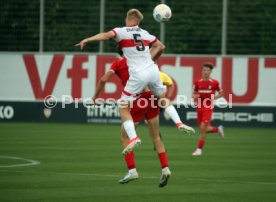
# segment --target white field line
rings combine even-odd
[[[46,175],[50,174],[55,175],[62,175],[79,176],[87,176],[104,177],[120,178],[124,176],[122,175],[107,174],[93,173],[80,173],[62,172],[55,172],[33,171],[24,171],[6,170],[0,170],[0,172],[13,172],[18,173],[35,174],[42,174]],[[149,179],[159,179],[159,177],[149,176],[140,176],[140,178]]]
[[[195,178],[187,178],[186,180],[196,181],[209,182],[227,183],[240,184],[251,184],[266,185],[276,185],[276,182],[268,182],[252,181],[239,181],[227,180],[211,179]]]
[[[0,156],[0,158],[11,159],[24,161],[29,163],[14,164],[10,165],[0,165],[0,168],[7,168],[18,167],[31,166],[40,164],[40,162],[35,160],[22,158],[20,157],[3,156],[2,156]]]
[[[0,168],[0,172],[12,172],[19,173],[32,174],[57,175],[61,175],[80,176],[91,176],[96,177],[115,178],[121,178],[124,176],[122,175],[109,174],[91,173],[82,173],[58,172],[30,171],[23,171],[5,170],[1,170]],[[246,184],[265,185],[276,185],[276,182],[270,182],[250,181],[240,181],[226,180],[198,178],[184,178],[183,181],[196,181],[209,182],[218,183],[237,184]],[[155,176],[140,176],[140,178],[145,179],[159,179],[159,177]]]

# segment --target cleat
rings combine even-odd
[[[162,168],[162,172],[159,183],[159,187],[161,188],[167,185],[169,179],[171,175],[171,173],[168,167],[167,167],[163,169]]]
[[[224,137],[224,128],[221,124],[218,128],[218,132],[219,136],[223,139]]]
[[[201,156],[202,154],[202,149],[198,148],[193,152],[193,154],[191,155],[196,156]]]
[[[122,152],[123,155],[126,155],[130,153],[133,149],[141,144],[141,140],[138,136],[134,138],[129,141],[127,146],[126,147]]]
[[[194,135],[195,134],[195,130],[191,127],[182,123],[177,123],[176,125],[179,131],[183,131],[185,134],[190,135]]]
[[[133,172],[129,171],[125,176],[125,177],[118,181],[120,185],[121,184],[125,184],[131,181],[136,180],[139,178],[138,172],[136,170]]]

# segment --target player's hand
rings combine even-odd
[[[195,92],[192,96],[192,98],[197,99],[201,96],[200,95],[196,93]]]
[[[77,44],[75,44],[76,47],[80,47],[81,51],[86,44],[87,44],[87,40],[85,39],[83,40]]]
[[[94,96],[90,99],[92,99],[92,103],[95,104],[96,104],[96,97]]]

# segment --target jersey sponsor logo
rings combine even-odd
[[[198,90],[199,93],[212,93],[212,90]]]

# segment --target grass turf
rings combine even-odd
[[[137,168],[140,176],[139,180],[123,185],[118,184],[118,180],[124,176],[127,170],[121,152],[119,126],[115,125],[36,124],[0,124],[0,201],[90,201],[127,201],[160,202],[165,201],[202,202],[245,202],[276,201],[276,129],[253,129],[229,128],[225,129],[226,137],[223,141],[216,135],[209,135],[204,149],[203,156],[195,157],[191,155],[197,144],[198,135],[189,137],[182,134],[172,127],[161,127],[161,131],[168,154],[170,168],[173,174],[167,186],[163,188],[158,187],[159,178],[161,173],[158,159],[151,143],[145,126],[139,126],[138,133],[142,139],[142,145],[135,150]],[[2,167],[30,163],[22,159],[11,159],[7,157],[17,157],[39,161],[38,165],[15,167]]]

